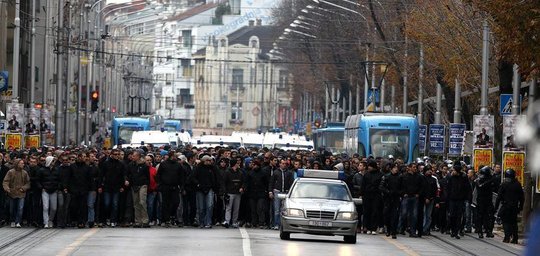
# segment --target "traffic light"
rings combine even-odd
[[[314,125],[316,128],[320,128],[321,127],[321,123],[319,119],[317,119],[316,121],[315,119]]]
[[[97,91],[92,91],[91,96],[91,111],[95,111],[94,112],[98,110],[99,94],[99,92]]]

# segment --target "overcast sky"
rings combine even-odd
[[[122,3],[131,2],[131,0],[106,0],[107,4],[113,4]]]

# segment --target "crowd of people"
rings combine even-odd
[[[362,197],[363,204],[357,207],[359,223],[357,232],[376,235],[385,233],[395,239],[398,234],[420,237],[435,232],[446,233],[457,239],[474,231],[480,238],[493,236],[494,223],[500,218],[504,229],[504,242],[518,243],[517,216],[523,207],[523,191],[512,169],[502,171],[500,165],[482,167],[477,172],[461,161],[434,161],[426,157],[409,164],[390,155],[386,158],[362,157],[358,155],[332,154],[326,151],[289,151],[262,149],[197,148],[190,146],[179,149],[147,147],[115,149],[69,148],[65,149],[43,148],[20,151],[10,151],[0,154],[0,173],[5,193],[0,193],[0,222],[16,228],[26,225],[40,228],[93,227],[133,227],[148,228],[152,226],[177,227],[191,226],[209,229],[217,225],[227,228],[245,227],[250,228],[279,229],[282,203],[275,194],[288,192],[297,176],[297,169],[318,169],[330,171],[343,171],[346,175],[345,181],[354,197]]]

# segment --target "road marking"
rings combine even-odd
[[[242,237],[243,249],[243,255],[246,256],[252,256],[252,254],[250,246],[250,240],[248,232],[244,229],[246,228],[240,228],[240,232]]]
[[[382,236],[383,239],[390,243],[410,256],[420,256],[420,255],[409,247],[402,244],[393,239],[391,239],[385,236]]]
[[[93,228],[91,229],[78,238],[72,243],[61,251],[61,252],[56,255],[58,256],[66,256],[71,255],[74,251],[76,249],[90,237],[99,231],[99,228]]]

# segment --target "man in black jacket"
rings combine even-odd
[[[175,218],[180,201],[180,192],[183,191],[184,179],[184,172],[182,167],[178,161],[177,161],[175,152],[171,151],[168,154],[168,158],[160,163],[156,175],[156,181],[158,184],[158,190],[160,191],[162,199],[162,217],[163,225],[168,226],[174,224]],[[179,222],[183,223],[183,220],[179,219]]]
[[[476,233],[478,233],[479,238],[483,238],[483,233],[485,232],[487,237],[494,237],[492,232],[493,228],[494,218],[494,208],[492,199],[493,195],[494,186],[493,179],[491,173],[491,169],[488,165],[480,169],[478,178],[474,182],[474,189],[476,192],[472,195],[476,194],[476,198],[473,197],[472,205],[476,205],[476,213],[475,215],[476,219],[475,224]]]
[[[38,186],[42,191],[43,212],[44,224],[44,228],[53,228],[53,221],[56,215],[57,207],[58,190],[60,181],[58,170],[54,165],[54,156],[47,156],[45,162],[45,166],[41,168],[38,172],[38,177],[37,182]]]
[[[270,177],[269,188],[268,190],[270,199],[273,199],[274,223],[273,229],[278,231],[280,224],[281,200],[277,198],[277,193],[288,193],[289,190],[294,180],[293,175],[288,169],[287,160],[283,159],[279,159],[279,168],[272,173],[274,174]]]
[[[196,185],[193,180],[194,171],[193,166],[195,162],[195,159],[193,155],[190,151],[186,151],[184,155],[180,156],[181,162],[182,168],[183,166],[185,180],[184,191],[182,191],[183,197],[182,195],[183,203],[182,201],[183,209],[183,221],[185,225],[192,226],[198,226],[198,223],[195,222],[195,217],[197,212],[196,203]]]
[[[65,154],[60,157],[60,165],[58,166],[58,170],[60,179],[58,195],[58,201],[57,222],[57,226],[61,228],[65,228],[68,220],[69,212],[69,207],[71,199],[70,189],[70,185],[71,177],[73,173],[73,168],[70,164],[70,160],[67,154]]]
[[[269,178],[263,170],[261,170],[261,164],[259,160],[252,160],[250,169],[247,173],[246,184],[246,190],[249,195],[250,204],[251,212],[251,219],[253,227],[257,227],[259,225],[263,229],[266,221],[265,219],[267,206],[266,201],[268,197],[268,186]]]
[[[401,185],[401,179],[398,172],[398,167],[395,163],[390,163],[389,166],[391,172],[383,176],[381,181],[380,188],[383,194],[384,204],[384,210],[385,224],[387,229],[386,231],[386,235],[389,236],[391,235],[394,240],[398,237],[396,236],[397,230],[397,224],[399,216],[400,199]]]
[[[499,189],[495,207],[497,208],[501,204],[501,208],[499,212],[499,216],[503,223],[503,227],[505,235],[503,241],[503,242],[508,243],[511,237],[511,243],[518,244],[518,235],[517,216],[523,209],[524,197],[524,193],[520,183],[515,177],[517,175],[513,169],[509,169],[505,171],[505,181],[501,185]]]
[[[149,227],[148,220],[147,204],[146,203],[148,186],[150,182],[150,176],[149,169],[141,155],[141,151],[135,151],[132,156],[132,161],[128,167],[128,175],[127,175],[130,186],[131,186],[134,209],[135,221],[135,227]]]
[[[126,179],[127,170],[125,166],[122,162],[123,158],[120,150],[114,149],[111,157],[102,164],[103,168],[100,176],[101,184],[99,189],[98,187],[98,193],[104,193],[104,207],[106,212],[105,214],[110,222],[111,227],[115,227],[118,221],[119,205],[119,194],[124,191],[124,186],[128,186],[127,177]]]
[[[30,156],[29,161],[27,172],[30,178],[31,185],[31,189],[26,193],[25,206],[28,211],[24,211],[27,215],[27,220],[32,226],[37,227],[41,227],[43,223],[41,213],[42,213],[41,200],[41,191],[38,185],[37,178],[40,167],[38,164],[38,160],[36,156]]]
[[[224,201],[227,202],[226,208],[225,219],[225,223],[224,225],[227,229],[231,223],[234,228],[238,228],[238,218],[240,206],[241,195],[244,191],[244,178],[242,173],[240,169],[240,162],[235,159],[231,159],[229,162],[231,167],[224,173],[223,191],[225,191],[227,200]]]
[[[410,230],[409,237],[417,237],[417,232],[418,204],[419,204],[418,200],[422,192],[423,186],[422,178],[419,174],[415,162],[408,165],[406,174],[405,172],[401,177],[402,181],[402,192],[403,200],[402,198],[401,222],[398,229],[403,233],[406,229],[405,222],[409,225]]]
[[[362,194],[364,209],[364,222],[369,234],[377,235],[378,219],[382,212],[380,212],[380,205],[382,202],[382,194],[379,188],[382,178],[383,174],[380,172],[376,161],[370,160],[368,163],[368,169],[363,178],[362,189],[361,196]]]
[[[424,211],[423,218],[423,230],[422,235],[430,235],[431,226],[432,222],[432,214],[434,206],[436,201],[438,186],[437,182],[437,178],[433,176],[433,168],[431,165],[427,165],[424,169],[424,192],[423,213]]]
[[[77,220],[77,224],[78,228],[84,228],[87,218],[87,202],[89,187],[91,183],[91,172],[89,167],[86,162],[87,162],[87,157],[86,153],[82,152],[78,153],[76,162],[72,171],[70,182],[71,206],[72,216]]]
[[[216,178],[216,171],[217,171],[213,165],[213,161],[211,157],[205,154],[201,159],[201,163],[195,168],[194,177],[195,184],[197,185],[197,191],[196,195],[198,207],[199,219],[199,224],[201,228],[212,228],[212,218],[214,198],[214,191],[219,190]]]
[[[458,232],[462,229],[462,220],[465,209],[464,210],[466,200],[470,200],[469,196],[471,193],[471,187],[469,183],[468,179],[465,173],[461,171],[461,166],[458,162],[453,168],[451,175],[448,180],[447,188],[448,192],[448,204],[449,208],[450,222],[451,236],[457,239],[461,239]]]

